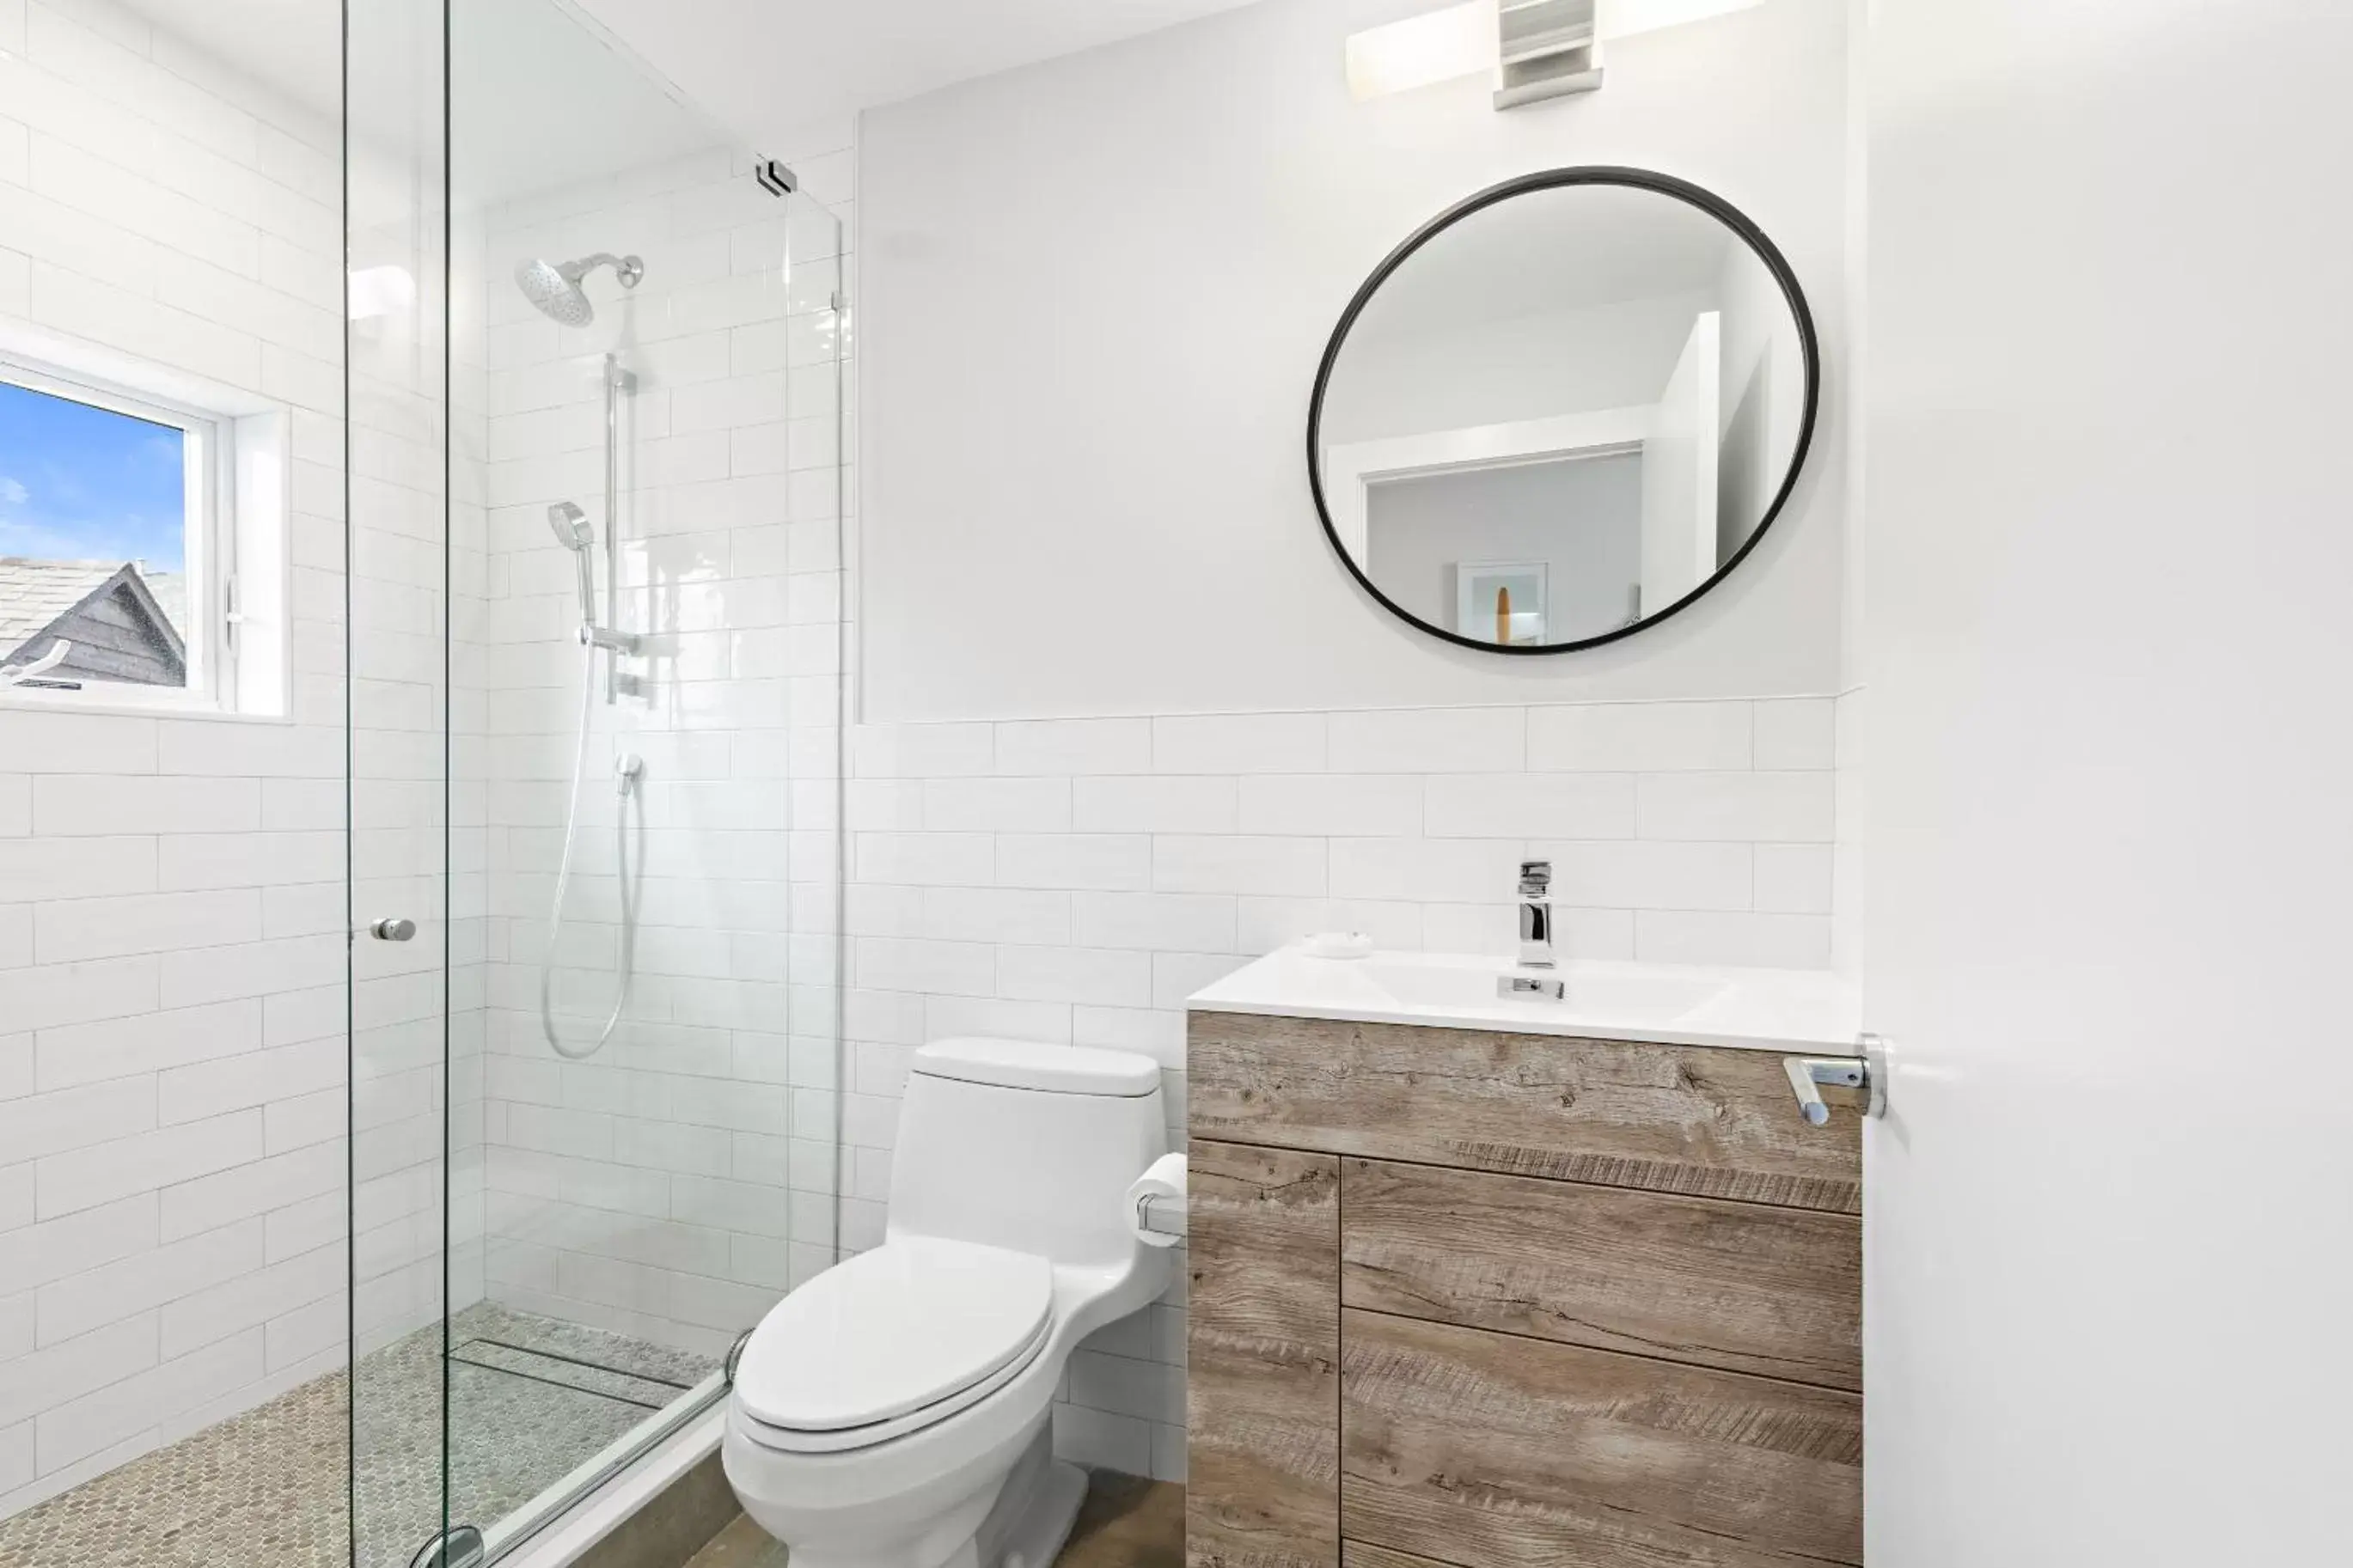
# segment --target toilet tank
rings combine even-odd
[[[1126,1188],[1168,1146],[1159,1068],[1150,1058],[1126,1052],[998,1039],[956,1037],[918,1049],[901,1110],[892,1164],[888,1233],[952,1237],[1039,1254],[1058,1264],[1118,1264],[1137,1249],[1123,1201]]]

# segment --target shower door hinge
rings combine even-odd
[[[780,161],[771,159],[763,161],[754,169],[755,177],[761,186],[774,195],[781,197],[795,194],[800,188],[797,174]]]
[[[829,300],[830,309],[837,314],[846,313],[849,306],[849,300],[846,291],[837,288],[831,293]]]

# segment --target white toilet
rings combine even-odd
[[[1092,1331],[1149,1304],[1168,1283],[1170,1255],[1134,1237],[1124,1194],[1167,1144],[1158,1067],[1132,1053],[967,1037],[920,1048],[901,1110],[885,1242],[792,1291],[754,1330],[737,1364],[723,1446],[723,1468],[746,1512],[789,1548],[795,1568],[1046,1568],[1068,1534],[1085,1489],[1082,1471],[1051,1457],[1049,1410],[1070,1351]]]

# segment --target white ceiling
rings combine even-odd
[[[342,55],[342,6],[327,0],[119,0],[123,6],[160,30],[173,33],[208,55],[282,92],[302,107],[332,120],[338,113],[341,93]]]
[[[726,142],[719,127],[672,98],[633,60],[551,0],[464,0],[451,8],[451,130],[455,198],[460,209],[673,159]]]
[[[1029,63],[1075,52],[1234,8],[1250,0],[582,0],[583,6],[714,115],[754,141],[788,153],[785,140],[800,127]]]
[[[795,133],[861,109],[1235,8],[1251,0],[467,0],[456,9],[457,98],[471,124],[459,126],[460,182],[477,200],[544,185],[565,171],[652,162],[708,140],[696,113],[770,151],[790,154]],[[341,107],[341,5],[337,0],[121,0],[129,9],[320,114],[332,119]],[[417,29],[403,0],[355,0],[354,37],[381,51]],[[683,91],[697,113],[683,110],[564,12],[575,4]],[[356,60],[375,98],[391,100],[411,74],[396,62]],[[361,121],[408,111],[407,104],[354,104]]]
[[[558,186],[586,176],[663,161],[724,142],[718,122],[682,105],[597,28],[581,24],[561,0],[464,0],[450,12],[453,177],[460,207]],[[343,87],[343,6],[329,0],[120,0],[142,18],[332,122],[340,111]],[[439,35],[431,13],[406,0],[353,0],[352,20],[354,133],[407,146],[438,109],[430,97],[439,82]]]

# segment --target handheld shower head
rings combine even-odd
[[[534,307],[563,326],[583,327],[594,321],[595,310],[580,286],[588,272],[600,266],[611,266],[624,288],[634,289],[644,276],[644,264],[638,256],[617,257],[607,253],[597,254],[560,264],[535,258],[519,264],[513,275],[518,287]]]
[[[561,544],[576,552],[584,552],[594,542],[594,529],[578,505],[568,500],[551,504],[546,514],[549,526]]]
[[[569,500],[550,504],[546,519],[559,543],[573,552],[575,557],[583,632],[592,631],[596,624],[594,605],[594,584],[591,549],[595,537],[594,529],[581,508]]]

